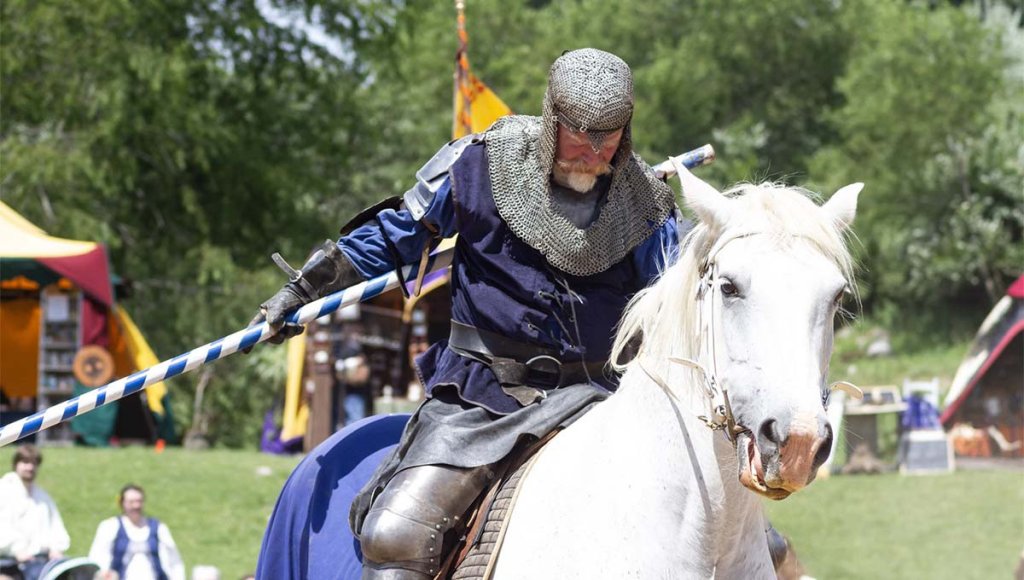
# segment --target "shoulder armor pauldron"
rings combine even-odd
[[[447,176],[449,170],[460,156],[466,147],[481,140],[481,134],[472,134],[448,143],[443,147],[420,169],[416,173],[416,184],[405,193],[403,197],[406,206],[415,220],[420,220],[426,212]]]

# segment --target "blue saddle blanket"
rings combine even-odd
[[[257,566],[256,580],[355,580],[361,577],[361,549],[348,524],[349,508],[354,498],[382,461],[395,447],[410,416],[406,414],[372,416],[348,426],[323,442],[301,461],[284,485],[264,535]]]

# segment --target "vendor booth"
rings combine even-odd
[[[1009,288],[982,323],[967,355],[958,369],[945,399],[945,408],[941,416],[942,425],[953,432],[957,453],[966,456],[989,456],[1024,457],[1024,276],[1020,276]]]
[[[51,237],[0,201],[0,394],[0,424],[6,424],[159,362],[126,311],[116,303],[106,251],[100,243]],[[174,439],[165,384],[150,385],[139,397],[128,397],[39,434],[39,443],[69,443],[75,441],[91,445],[105,445],[118,441],[156,442]]]

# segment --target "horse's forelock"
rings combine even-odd
[[[724,194],[736,198],[735,211],[727,227],[750,231],[757,231],[771,235],[777,242],[784,245],[796,241],[810,243],[838,267],[852,287],[853,277],[852,259],[848,250],[845,237],[847,230],[837,227],[831,216],[820,209],[820,196],[806,189],[768,182],[757,184],[739,184]]]

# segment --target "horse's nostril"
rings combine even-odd
[[[830,454],[833,441],[833,431],[830,423],[825,423],[825,436],[814,458],[813,466],[816,471],[828,458]]]
[[[764,439],[773,443],[777,446],[782,444],[782,438],[778,428],[778,424],[777,420],[773,418],[769,418],[762,422],[759,430],[761,435]]]

